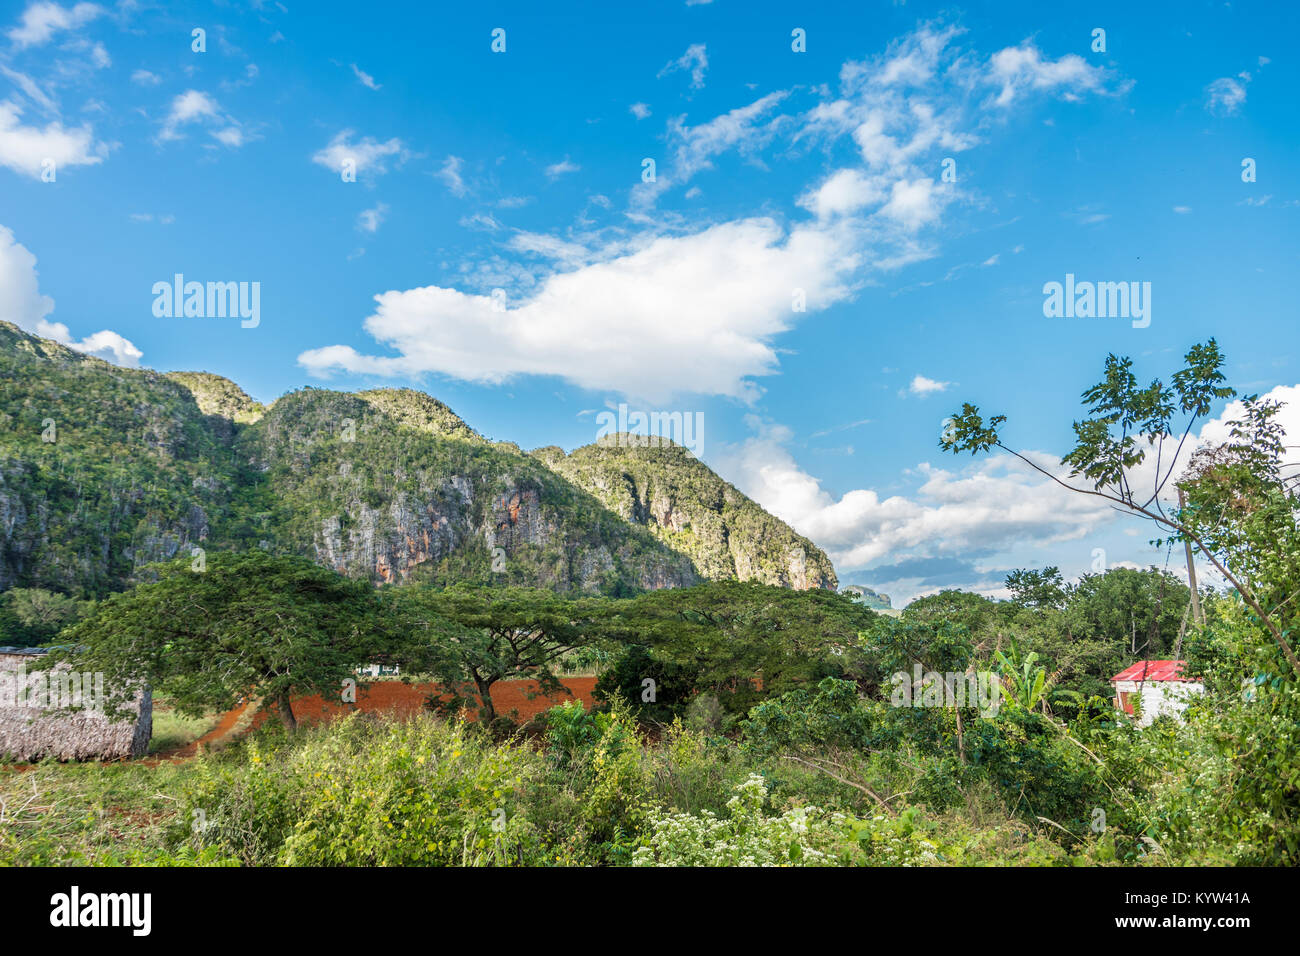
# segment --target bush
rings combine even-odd
[[[707,810],[698,815],[657,812],[651,816],[649,834],[633,854],[633,866],[765,866],[920,865],[939,861],[938,848],[913,826],[914,809],[894,820],[882,814],[865,820],[808,806],[794,807],[772,817],[763,813],[768,794],[764,779],[756,773],[737,786],[723,816]]]
[[[190,808],[201,811],[195,838],[200,845],[219,845],[245,862],[296,865],[474,865],[520,863],[537,858],[539,852],[526,816],[519,812],[521,788],[542,769],[534,752],[514,744],[493,744],[460,723],[446,724],[426,715],[377,726],[356,714],[325,728],[306,731],[294,747],[267,754],[252,744],[246,764],[221,766],[190,795]]]

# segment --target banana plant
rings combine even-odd
[[[1035,665],[1038,659],[1037,652],[1030,652],[1022,658],[1017,645],[1012,641],[1009,655],[999,650],[995,652],[999,665],[1000,689],[1005,701],[1013,706],[1026,710],[1031,710],[1043,704],[1045,700],[1047,676],[1045,667]]]

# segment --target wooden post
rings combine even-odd
[[[1200,626],[1204,627],[1205,622],[1200,604],[1191,541],[1185,539],[1184,543],[1188,573],[1193,620]],[[1180,513],[1185,507],[1185,494],[1182,488],[1178,486],[1178,496]]]

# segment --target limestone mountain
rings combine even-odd
[[[474,581],[617,594],[688,585],[706,577],[754,579],[797,587],[834,587],[834,573],[826,556],[692,458],[628,459],[634,492],[610,495],[594,458],[583,448],[566,457],[557,449],[525,454],[513,443],[489,441],[438,400],[411,389],[381,389],[352,393],[303,387],[263,407],[227,378],[200,372],[161,373],[115,366],[0,323],[0,587],[41,587],[77,596],[96,596],[128,586],[143,565],[207,549],[261,547],[306,555],[319,563],[377,583]]]
[[[567,456],[556,446],[536,450],[533,454],[558,473],[594,495],[600,502],[629,522],[648,529],[673,550],[690,557],[703,577],[715,580],[748,580],[800,589],[837,587],[832,563],[821,550],[721,478],[681,445],[636,435],[607,435],[598,443],[580,447]]]

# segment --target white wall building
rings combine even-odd
[[[1178,720],[1193,696],[1205,693],[1204,683],[1183,675],[1185,660],[1145,660],[1134,663],[1112,678],[1115,691],[1114,703],[1116,708],[1131,716],[1136,712],[1138,726],[1147,727],[1159,716],[1172,716]]]

